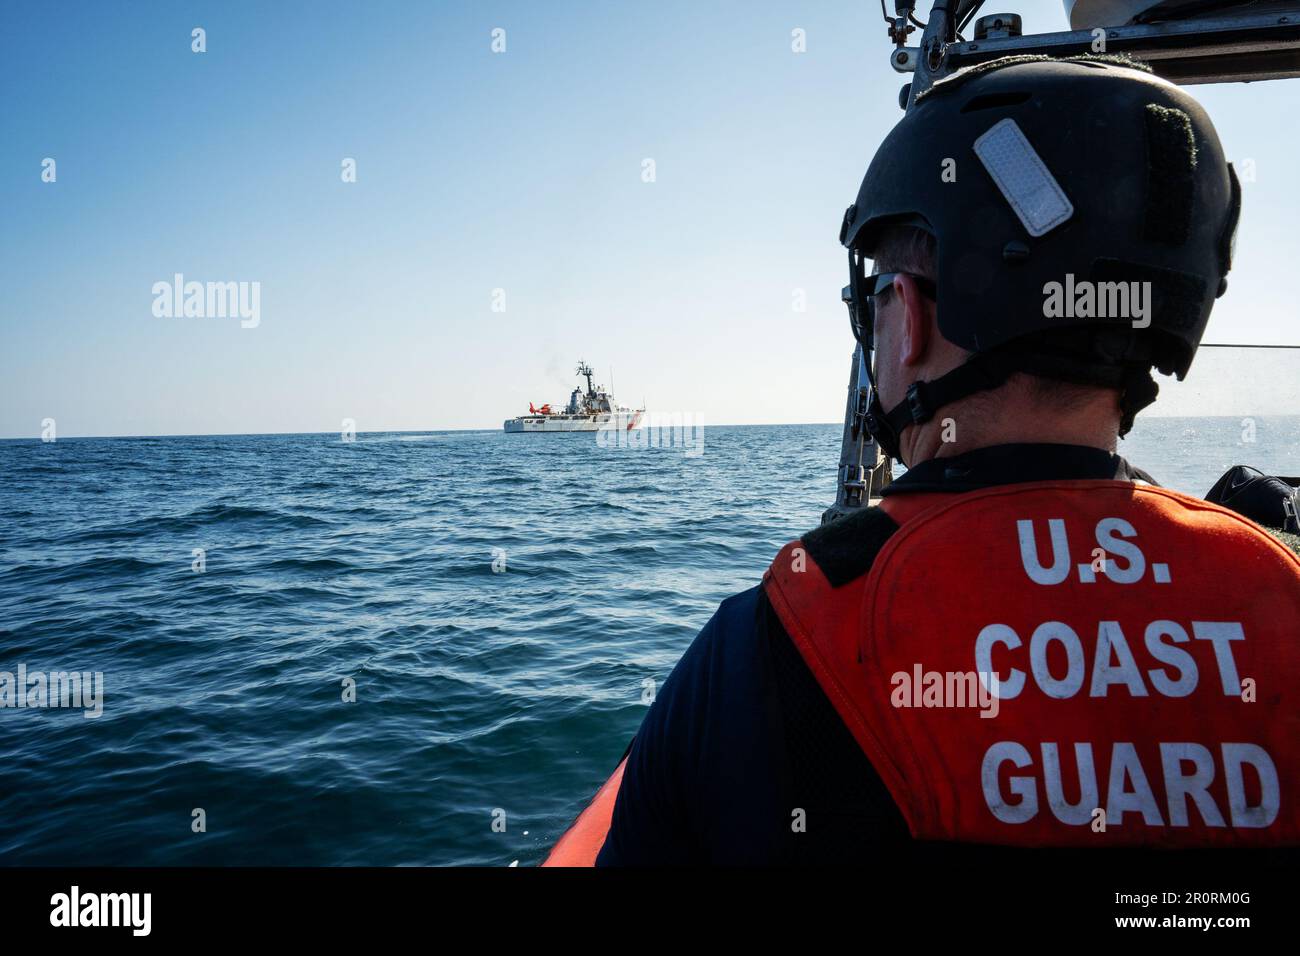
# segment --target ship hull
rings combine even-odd
[[[606,428],[629,430],[638,427],[643,414],[639,412],[624,414],[605,414],[593,416],[523,416],[507,420],[502,424],[505,433],[596,432]]]

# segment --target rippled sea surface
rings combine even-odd
[[[0,670],[103,672],[103,715],[91,720],[74,710],[0,709],[0,862],[7,864],[529,864],[537,862],[615,765],[644,713],[647,690],[661,681],[721,599],[754,584],[781,544],[814,526],[833,497],[838,425],[707,428],[703,450],[600,448],[591,434],[505,435],[498,432],[363,435],[344,443],[338,435],[238,436],[0,442]],[[1237,419],[1150,419],[1120,450],[1166,485],[1201,495],[1232,464],[1249,462],[1277,473],[1300,474],[1300,418],[1259,419],[1252,443]],[[193,832],[194,810],[202,808],[207,832]]]

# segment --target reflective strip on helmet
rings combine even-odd
[[[1073,215],[1074,207],[1014,120],[1005,117],[975,141],[974,151],[1031,236],[1039,237],[1066,221]]]

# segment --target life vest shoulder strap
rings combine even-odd
[[[852,633],[859,615],[862,595],[861,586],[882,548],[899,529],[899,524],[884,507],[869,507],[818,528],[782,548],[762,579],[766,595],[789,638],[863,751],[877,768],[887,760],[887,750],[857,712],[836,675],[851,671],[860,663]]]

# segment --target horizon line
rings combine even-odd
[[[46,442],[38,435],[0,436],[0,442],[16,442],[33,441],[44,444],[65,440],[124,440],[166,438],[218,438],[333,435],[340,434],[339,429],[324,431],[288,431],[132,434],[57,436],[54,442]],[[506,435],[502,428],[489,426],[464,428],[396,429],[357,430],[356,435],[464,433],[485,432],[499,432]],[[797,427],[827,425],[844,426],[842,421],[816,421],[812,422],[726,423],[706,423],[699,427],[710,428],[771,427]],[[1146,415],[1145,419],[1232,419],[1243,417],[1270,418],[1300,417],[1291,412],[1250,416],[1230,415]],[[543,434],[587,434],[588,432],[548,432]]]

